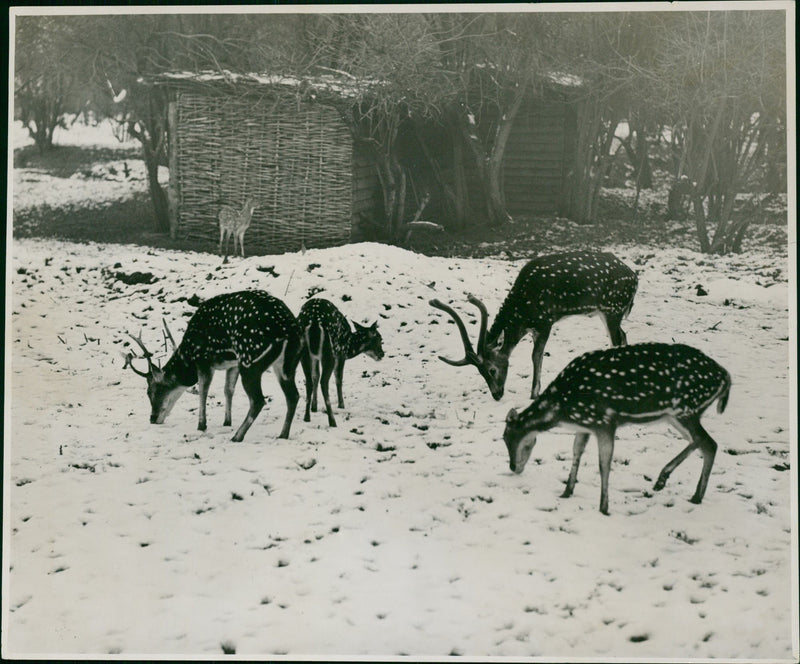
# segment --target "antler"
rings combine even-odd
[[[172,335],[167,325],[165,318],[162,318],[162,322],[164,327],[164,332],[165,340],[167,340],[171,343],[172,352],[175,352],[176,348],[176,344]]]
[[[479,355],[483,355],[484,353],[485,342],[488,322],[488,312],[484,304],[472,294],[468,294],[467,298],[469,302],[476,306],[480,310],[481,316],[480,328],[478,342],[477,346]]]
[[[140,335],[136,337],[129,333],[127,333],[130,338],[139,345],[143,352],[143,356],[135,356],[131,353],[124,354],[125,362],[124,369],[129,366],[136,374],[147,378],[153,373],[152,353],[147,349],[142,340]],[[146,359],[148,363],[148,370],[146,373],[138,370],[132,365],[132,359]]]
[[[459,330],[465,350],[465,355],[464,359],[457,361],[440,356],[439,359],[453,366],[463,366],[469,364],[478,364],[480,360],[478,355],[474,351],[464,324],[460,317],[450,306],[446,305],[437,299],[433,299],[428,302],[432,306],[448,313],[453,319]],[[485,321],[482,321],[482,334],[484,334]]]
[[[136,374],[146,378],[149,376],[149,373],[143,372],[137,369],[133,366],[132,361],[135,357],[132,353],[121,353],[124,360],[123,370],[127,369],[129,366]]]

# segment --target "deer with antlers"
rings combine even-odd
[[[189,322],[182,341],[177,347],[165,323],[165,334],[171,342],[173,354],[162,369],[156,365],[140,337],[129,335],[141,348],[143,356],[127,353],[125,366],[147,379],[147,392],[152,407],[150,421],[156,424],[163,423],[179,397],[188,388],[197,383],[200,399],[198,430],[206,430],[206,400],[214,370],[226,370],[226,403],[225,426],[231,423],[231,403],[234,387],[239,376],[250,403],[249,412],[231,440],[240,442],[265,404],[261,386],[261,375],[272,366],[286,399],[287,412],[279,438],[288,438],[299,396],[295,381],[295,373],[300,357],[301,336],[296,318],[283,302],[263,291],[238,291],[213,297],[201,304]],[[147,372],[136,369],[132,363],[135,359],[145,359],[148,364]]]
[[[481,317],[477,348],[473,348],[461,317],[449,306],[436,299],[430,300],[428,304],[449,314],[457,325],[465,350],[465,357],[461,360],[453,360],[440,356],[441,360],[453,366],[474,365],[486,382],[494,399],[499,400],[503,395],[511,353],[525,335],[531,331],[534,337],[533,360],[532,398],[539,394],[542,357],[553,325],[565,316],[599,314],[604,320],[612,345],[619,346],[628,343],[620,324],[631,310],[638,283],[637,274],[609,252],[574,251],[538,257],[528,262],[522,269],[509,292],[488,332],[488,310],[478,298],[468,294],[468,301],[479,309]]]

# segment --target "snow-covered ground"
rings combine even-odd
[[[430,258],[374,243],[241,260],[224,265],[213,255],[23,239],[13,244],[10,346],[10,436],[6,442],[7,492],[6,653],[221,654],[223,646],[243,655],[524,656],[790,658],[792,614],[788,303],[785,284],[761,287],[754,271],[731,284],[731,261],[760,265],[763,256],[711,258],[683,250],[614,249],[641,272],[639,294],[625,327],[630,341],[675,340],[698,346],[728,368],[735,381],[726,413],[709,410],[704,422],[720,446],[706,499],[698,507],[688,502],[700,471],[699,454],[689,459],[659,494],[651,490],[659,470],[685,443],[663,425],[621,429],[611,479],[611,517],[598,513],[599,477],[591,454],[572,499],[558,498],[570,464],[571,434],[562,430],[543,435],[524,474],[510,474],[501,435],[507,409],[526,405],[531,371],[528,340],[513,354],[506,397],[495,403],[474,368],[450,368],[436,358],[461,352],[456,328],[426,302],[434,295],[470,312],[463,293],[472,291],[495,311],[522,262]],[[158,347],[162,317],[181,335],[194,308],[185,300],[245,288],[265,288],[297,311],[311,289],[320,289],[356,321],[378,319],[387,355],[379,364],[362,356],[348,362],[339,428],[329,429],[321,412],[306,424],[298,414],[289,440],[276,440],[285,406],[273,375],[263,378],[269,403],[242,443],[231,443],[232,428],[223,427],[222,377],[212,384],[207,432],[196,431],[197,396],[185,394],[164,426],[149,425],[144,381],[122,366],[127,330]],[[577,353],[608,343],[600,320],[574,317],[556,325],[544,364],[545,384]],[[152,272],[157,282],[128,286],[114,278],[115,272]],[[234,425],[244,417],[247,399],[240,388],[234,401]],[[696,295],[697,283],[710,287],[708,296]]]
[[[796,560],[792,554],[797,435],[791,420],[790,350],[797,339],[790,325],[787,257],[759,251],[714,258],[678,248],[607,247],[640,273],[639,293],[625,328],[629,341],[672,340],[697,346],[728,368],[735,382],[724,414],[710,408],[703,422],[720,447],[704,502],[689,504],[701,467],[699,453],[687,459],[658,494],[651,489],[660,469],[686,442],[664,424],[620,429],[610,481],[610,517],[599,514],[599,478],[594,450],[587,453],[573,497],[559,499],[571,463],[572,433],[558,429],[541,436],[523,475],[510,474],[502,434],[506,412],[529,404],[531,342],[524,339],[512,357],[505,398],[495,403],[475,369],[449,367],[436,358],[461,353],[459,334],[443,313],[427,305],[432,296],[452,303],[477,328],[466,293],[475,293],[495,313],[524,260],[429,258],[386,245],[366,244],[222,262],[216,255],[24,238],[10,245],[7,309],[2,655],[174,656],[219,657],[226,651],[244,657],[480,657],[699,658],[787,660],[797,657]],[[284,399],[271,372],[262,379],[268,403],[242,443],[231,443],[233,427],[223,427],[222,375],[210,387],[207,432],[196,431],[198,396],[186,393],[163,426],[150,425],[144,380],[123,367],[122,354],[136,333],[164,359],[161,319],[180,337],[194,309],[189,300],[247,288],[262,288],[283,299],[295,313],[310,293],[320,291],[356,322],[378,320],[387,356],[379,363],[362,356],[347,362],[344,406],[331,430],[322,411],[304,424],[302,397],[289,440],[276,439],[284,416]],[[609,344],[600,319],[575,317],[556,324],[542,371],[545,385],[578,353]],[[155,281],[126,286],[117,276],[150,272]],[[234,399],[234,428],[248,408],[240,386]]]
[[[18,168],[13,170],[10,184],[15,211],[43,205],[52,207],[65,206],[100,206],[147,190],[145,164],[139,159],[97,162],[67,178],[59,178],[39,168]],[[77,121],[68,131],[56,127],[53,142],[60,146],[80,146],[86,148],[136,149],[139,144],[128,137],[121,142],[114,134],[114,126],[107,120],[94,125],[87,125]],[[20,122],[13,122],[11,133],[16,148],[34,144]],[[169,172],[166,167],[159,167],[159,179],[164,186],[168,183]]]

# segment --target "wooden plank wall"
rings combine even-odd
[[[352,208],[352,241],[375,240],[376,229],[382,224],[383,212],[383,205],[382,194],[374,160],[367,152],[356,143],[353,149],[352,163],[353,181]]]
[[[570,146],[569,135],[571,128],[568,105],[559,102],[535,100],[521,109],[512,129],[506,149],[504,160],[502,184],[509,213],[513,216],[532,214],[544,214],[557,212],[561,206],[565,174],[568,167],[568,158]]]

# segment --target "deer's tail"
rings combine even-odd
[[[725,410],[728,400],[732,382],[729,374],[726,377],[725,384],[719,396],[717,404],[717,411],[721,413]]]

